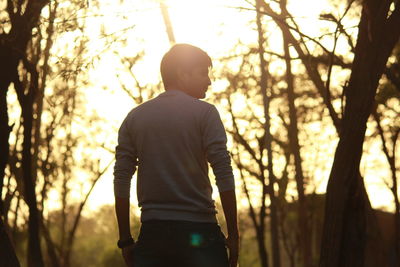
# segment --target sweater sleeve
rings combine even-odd
[[[129,132],[128,121],[128,116],[122,124],[119,130],[118,135],[118,144],[116,148],[116,160],[114,168],[114,194],[119,197],[126,198],[130,198],[130,186],[132,177],[136,170],[137,164],[138,162],[136,149],[133,142]]]
[[[206,115],[205,120],[203,132],[203,143],[205,147],[207,159],[211,166],[214,174],[216,178],[216,184],[220,193],[225,191],[232,190],[235,188],[233,172],[232,173],[231,161],[229,153],[226,146],[227,139],[225,130],[222,122],[218,112],[215,106],[211,106]]]

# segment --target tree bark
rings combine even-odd
[[[328,183],[325,211],[325,216],[321,250],[320,267],[350,266],[355,267],[364,266],[365,252],[367,236],[366,232],[368,211],[364,196],[365,189],[359,174],[359,167],[366,128],[366,123],[371,112],[379,80],[383,72],[388,58],[400,35],[400,9],[398,5],[389,17],[389,12],[392,1],[388,0],[369,0],[364,1],[360,23],[355,55],[348,87],[345,92],[346,104],[340,134],[340,139],[335,154],[334,161]]]

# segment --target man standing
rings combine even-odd
[[[186,44],[176,44],[164,56],[161,63],[161,74],[165,91],[155,98],[140,105],[128,113],[119,130],[114,173],[114,182],[115,204],[119,230],[118,246],[121,250],[127,266],[144,267],[237,267],[239,242],[235,188],[229,153],[226,147],[226,134],[217,109],[212,105],[199,99],[204,98],[208,87],[211,83],[208,74],[212,65],[211,58],[200,48]],[[141,208],[141,226],[138,241],[134,241],[130,233],[129,210],[130,180],[138,167],[137,190],[138,203]],[[211,166],[215,176],[227,225],[228,235],[226,239],[216,219],[216,210],[212,196],[212,188],[208,174],[208,161]]]

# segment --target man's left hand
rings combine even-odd
[[[136,245],[136,243],[132,244],[132,245],[122,248],[122,255],[124,259],[125,263],[127,267],[134,267],[133,258],[133,252]]]

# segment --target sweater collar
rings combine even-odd
[[[174,89],[169,89],[162,93],[162,95],[169,96],[173,96],[181,94],[182,96],[182,94],[187,95],[186,93],[180,90]]]

